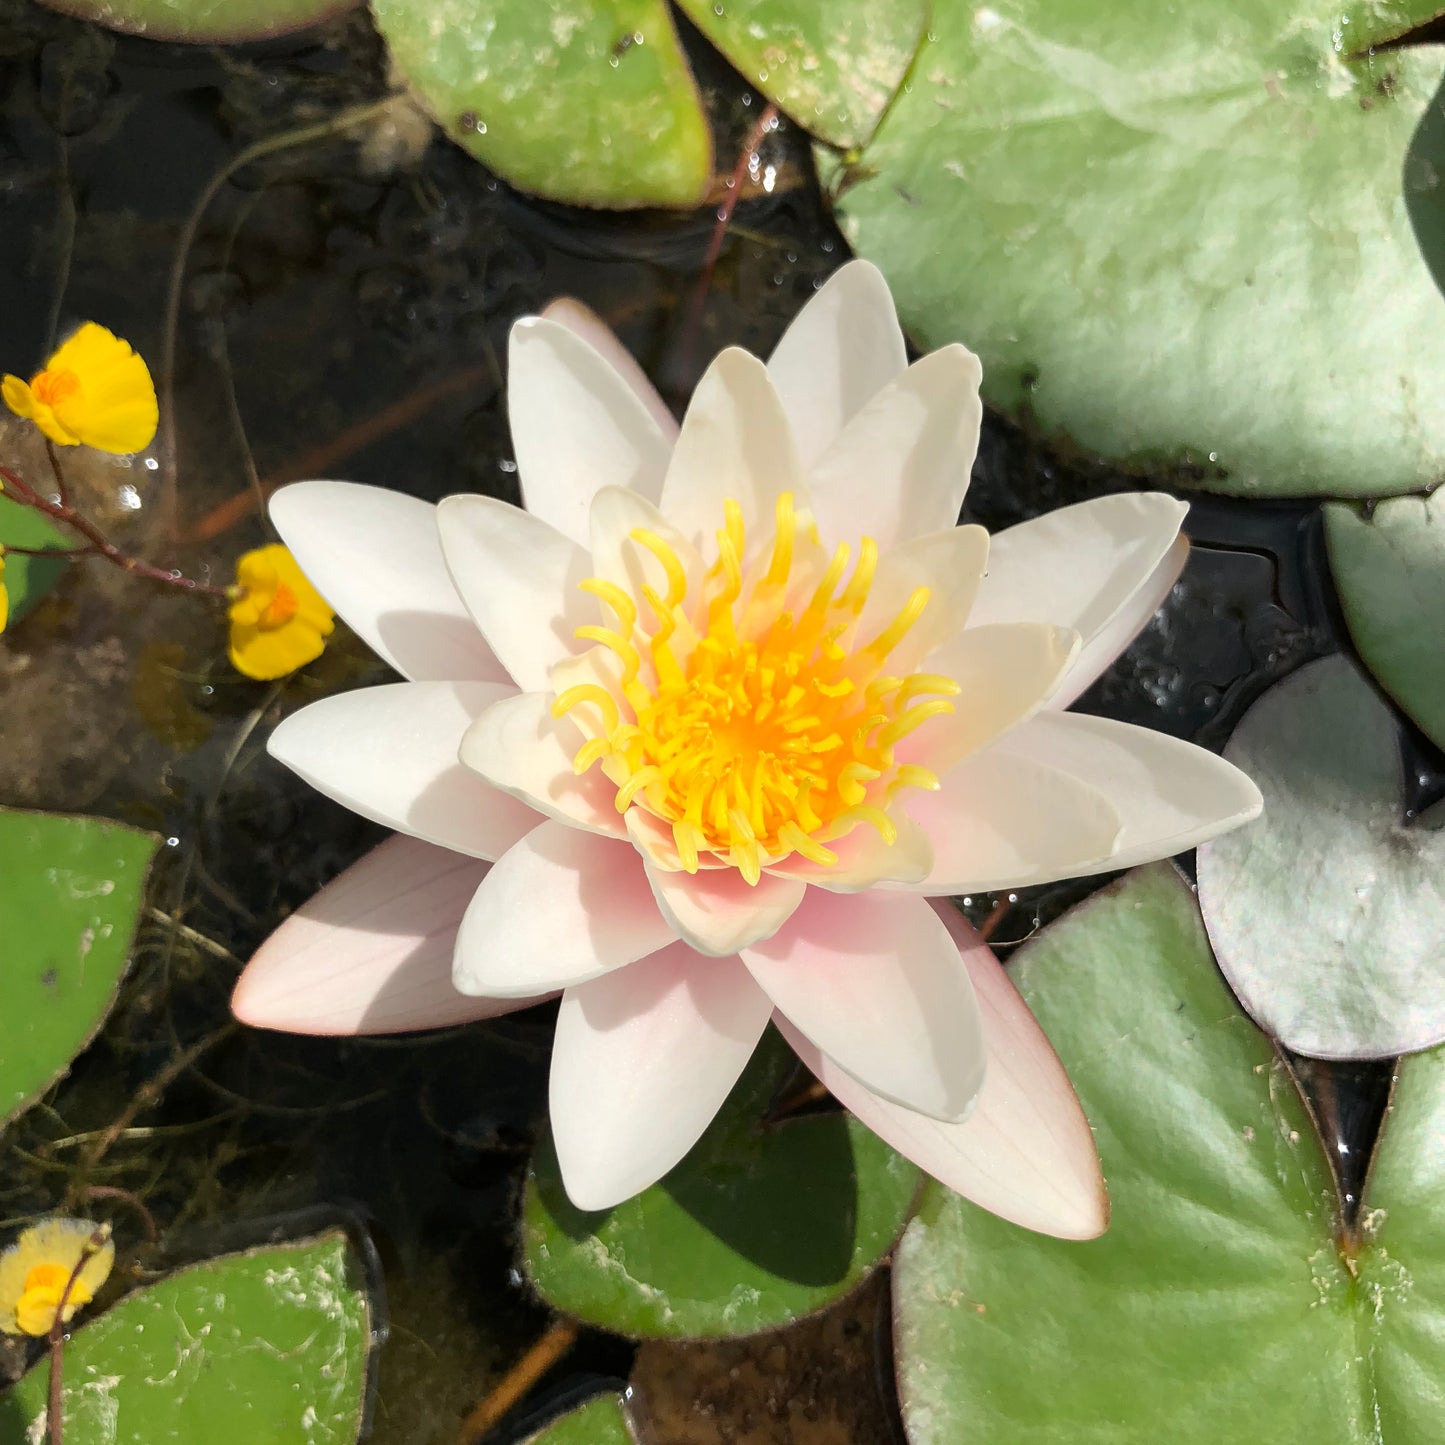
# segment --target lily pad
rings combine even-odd
[[[1445,307],[1430,268],[1445,250],[1445,230],[1420,219],[1445,207],[1437,181],[1445,166],[1445,126],[1420,127],[1445,71],[1445,53],[1435,47],[1372,52],[1370,48],[1437,12],[1438,0],[1335,4],[1320,0],[1200,0],[1186,8],[1118,0],[1063,5],[1054,0],[940,0],[908,83],[856,165],[825,157],[846,237],[887,274],[905,324],[926,348],[964,339],[983,356],[986,400],[1085,450],[1146,469],[1162,461],[1197,468],[1202,486],[1235,494],[1370,496],[1414,490],[1445,474],[1445,410],[1432,402],[1445,388]]]
[[[65,1350],[63,1420],[65,1445],[156,1445],[163,1441],[203,1441],[224,1445],[355,1445],[363,1420],[370,1335],[369,1313],[344,1234],[339,1233],[212,1259],[134,1293],[73,1335]],[[42,1361],[0,1400],[0,1443],[13,1445],[42,1437],[37,1423],[45,1413],[50,1366]]]
[[[1325,1058],[1385,1058],[1445,1040],[1445,833],[1405,820],[1398,726],[1391,712],[1350,663],[1336,656],[1307,665],[1267,692],[1241,720],[1224,754],[1254,779],[1266,800],[1262,820],[1198,850],[1199,898],[1219,962],[1240,1000],[1261,1026],[1298,1053]]]
[[[3,583],[9,598],[9,626],[13,626],[56,584],[69,564],[65,559],[37,557],[10,552],[5,554]],[[41,514],[8,498],[0,497],[0,546],[36,548],[66,548],[73,545],[73,539],[64,534]]]
[[[854,148],[868,139],[901,83],[925,31],[930,5],[922,0],[772,0],[679,0],[680,8],[737,69],[805,130],[831,144]]]
[[[683,56],[665,0],[550,0],[546,3],[497,4],[497,0],[374,0],[373,12],[396,63],[445,132],[515,186],[544,197],[592,206],[698,205],[712,173],[711,141],[697,89]]]
[[[1073,1445],[1084,1440],[1119,1445],[1215,1445],[1221,1441],[1310,1441],[1314,1445],[1412,1445],[1438,1433],[1440,1379],[1445,1371],[1445,1251],[1442,1056],[1407,1061],[1370,1192],[1374,1233],[1347,1259],[1334,1241],[1334,1190],[1323,1148],[1290,1077],[1268,1042],[1239,1011],[1213,966],[1199,914],[1186,883],[1169,867],[1155,864],[1094,896],[1020,952],[1011,971],[1067,1065],[1095,1129],[1114,1205],[1111,1231],[1099,1241],[1075,1245],[1027,1233],[933,1187],[900,1246],[894,1278],[900,1395],[912,1445]]]
[[[0,982],[0,1129],[67,1071],[72,1060],[91,1040],[111,1008],[129,958],[148,868],[160,841],[154,836],[102,819],[0,809],[0,940],[4,940]]]
[[[604,1396],[593,1400],[561,1417],[539,1433],[529,1437],[522,1445],[636,1445],[636,1441],[621,1399],[615,1396]]]
[[[778,1327],[827,1306],[861,1284],[893,1245],[911,1212],[921,1176],[918,1170],[850,1116],[839,1113],[801,1115],[776,1124],[759,1123],[781,1082],[793,1069],[792,1055],[771,1030],[711,1128],[686,1159],[660,1183],[610,1211],[583,1214],[567,1201],[550,1147],[539,1151],[528,1177],[523,1218],[523,1257],[529,1279],[550,1304],[581,1319],[633,1337],[684,1338],[733,1337]]]
[[[50,8],[121,31],[154,39],[196,42],[228,42],[262,39],[297,30],[355,7],[359,0],[40,0]]]
[[[1344,614],[1358,652],[1374,676],[1435,743],[1445,748],[1445,657],[1439,644],[1438,619],[1445,615],[1445,492],[1383,500],[1366,514],[1346,503],[1329,504],[1324,510],[1331,565]]]

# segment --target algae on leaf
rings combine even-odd
[[[1207,488],[1245,495],[1384,495],[1435,483],[1445,469],[1445,306],[1431,270],[1445,259],[1445,228],[1421,220],[1445,206],[1434,180],[1445,166],[1445,140],[1422,124],[1445,71],[1441,48],[1370,49],[1439,9],[1434,0],[1337,6],[1317,0],[1199,0],[1195,3],[940,0],[908,83],[856,165],[823,155],[847,238],[887,274],[905,324],[925,349],[962,339],[983,356],[985,399],[1071,445],[1140,467],[1180,463]]]
[[[182,1271],[130,1295],[73,1335],[64,1352],[64,1438],[67,1445],[197,1445],[354,1445],[364,1416],[370,1336],[369,1309],[345,1235],[335,1231],[316,1238],[220,1257]],[[49,1364],[43,1360],[0,1400],[0,1445],[22,1445],[45,1414]]]
[[[127,964],[143,898],[146,874],[159,841],[156,837],[103,819],[0,809],[0,941],[0,1127],[4,1126],[68,1069],[76,1054],[89,1043],[111,1008]]]

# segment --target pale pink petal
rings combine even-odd
[[[648,1188],[679,1162],[705,1130],[741,1074],[771,1015],[771,1004],[737,959],[704,958],[682,944],[675,944],[628,967],[566,990],[559,1013],[551,1067],[550,1116],[563,1183],[574,1205],[585,1210],[607,1209]]]
[[[562,297],[548,304],[541,313],[544,318],[564,326],[592,346],[628,384],[670,444],[676,437],[678,430],[677,421],[641,367],[605,321],[582,303],[572,298]]]
[[[984,1050],[978,1006],[958,951],[937,914],[921,899],[877,892],[840,896],[813,890],[777,936],[741,951],[742,959],[781,1014],[837,1064],[877,1094],[937,1118],[958,1119],[967,1113],[983,1080]]]
[[[810,504],[803,474],[789,424],[763,363],[740,348],[727,348],[712,362],[693,394],[668,470],[659,507],[670,523],[708,559],[717,556],[716,534],[725,526],[724,500],[738,502],[747,534],[746,565],[773,536],[776,500],[784,491],[793,494],[796,511],[806,512]]]
[[[269,738],[268,752],[317,789],[358,814],[419,839],[480,858],[495,859],[538,824],[537,814],[523,803],[498,791],[459,763],[457,751],[470,725],[493,704],[514,694],[512,686],[481,682],[427,682],[394,684],[337,694],[317,701],[284,719]]]
[[[934,854],[933,870],[921,884],[885,883],[879,886],[932,895],[984,892],[1092,874],[1114,866],[1110,861],[1123,826],[1112,797],[1091,781],[1044,762],[1005,751],[1001,742],[969,758],[945,776],[939,791],[911,794],[904,806],[930,838]]]
[[[1180,534],[1148,579],[1083,646],[1048,704],[1050,709],[1064,710],[1083,694],[1145,628],[1169,595],[1187,563],[1190,551],[1190,539]]]
[[[644,586],[650,586],[664,599],[669,590],[665,568],[655,555],[631,536],[635,530],[651,531],[672,549],[683,569],[687,584],[685,608],[697,604],[705,568],[702,557],[693,546],[651,502],[635,493],[611,487],[600,491],[593,499],[590,521],[589,542],[594,575],[621,586],[638,607],[639,614],[650,627],[656,625],[650,608],[644,599]],[[608,627],[616,624],[609,609],[605,615]]]
[[[646,872],[660,911],[679,936],[699,953],[713,959],[735,954],[742,948],[772,936],[790,918],[803,899],[807,886],[802,882],[764,874],[756,886],[750,886],[736,869],[700,870],[697,874],[659,869],[648,863]]]
[[[1048,702],[1077,652],[1080,637],[1074,632],[1037,622],[970,627],[924,661],[927,672],[945,675],[960,687],[953,713],[931,718],[900,742],[898,757],[944,775],[961,761],[1033,715]]]
[[[477,629],[446,573],[436,529],[436,507],[398,492],[341,481],[316,480],[295,483],[278,490],[269,501],[269,517],[310,581],[356,634],[399,673],[413,680],[460,680],[509,681],[508,674]]]
[[[466,731],[460,744],[459,761],[501,791],[557,821],[619,838],[626,833],[622,818],[615,806],[616,788],[595,765],[578,777],[572,763],[585,738],[570,717],[554,718],[551,711],[553,696],[549,693],[525,693],[503,699],[487,708]]]
[[[1188,548],[1177,536],[1188,505],[1161,493],[1129,493],[1100,498],[1051,512],[992,536],[989,568],[975,604],[970,627],[1007,622],[1049,622],[1076,630],[1083,640],[1082,650],[1050,706],[1065,707],[1101,673],[1155,612],[1183,564]]]
[[[982,411],[978,391],[982,373],[978,357],[957,343],[928,354],[874,396],[849,422],[825,452],[806,469],[815,513],[824,541],[835,542],[870,535],[884,551],[910,538],[956,525],[978,444]]]
[[[1171,856],[1245,823],[1262,812],[1262,797],[1256,785],[1238,768],[1207,750],[1156,731],[1098,717],[1045,711],[989,749],[1062,771],[1106,796],[1120,817],[1122,829],[1104,865],[1112,871]]]
[[[987,1050],[987,1072],[975,1106],[967,1120],[952,1124],[934,1120],[877,1097],[831,1061],[784,1019],[776,1023],[808,1067],[851,1112],[890,1145],[945,1185],[987,1210],[1025,1228],[1063,1239],[1084,1240],[1102,1235],[1109,1222],[1109,1205],[1091,1129],[1065,1072],[1044,1033],[988,948],[948,902],[935,905],[957,942],[981,1007]]]
[[[494,498],[460,494],[443,500],[437,510],[437,523],[447,567],[457,589],[480,630],[523,692],[547,690],[551,665],[581,650],[574,629],[596,619],[595,603],[578,585],[591,573],[587,551],[543,521]]]
[[[462,995],[452,986],[451,969],[456,927],[489,865],[410,838],[396,837],[380,845],[333,880],[285,921],[261,946],[243,972],[232,997],[232,1012],[245,1024],[295,1033],[337,1035],[390,1033],[453,1025],[513,1011],[541,1000],[534,998],[482,998]]]
[[[599,487],[614,485],[633,489],[657,500],[677,427],[669,416],[666,430],[636,392],[634,376],[624,376],[588,339],[555,318],[527,317],[513,325],[509,345],[508,411],[519,476],[527,509],[573,541],[586,545],[589,502]]]
[[[916,670],[925,658],[952,641],[964,630],[987,565],[989,541],[985,528],[969,525],[915,537],[881,555],[871,590],[855,631],[858,644],[865,646],[889,626],[921,586],[929,588],[929,597],[922,614],[887,658],[887,671],[900,675]]]
[[[836,864],[819,864],[794,853],[780,862],[768,865],[765,871],[777,877],[796,879],[838,894],[858,892],[884,881],[921,883],[933,868],[933,851],[928,835],[896,807],[890,814],[897,830],[896,842],[889,844],[872,824],[860,824],[844,837],[824,844],[839,856]]]
[[[906,349],[886,280],[873,264],[855,259],[837,270],[795,317],[769,360],[768,368],[791,423],[805,468],[811,466],[839,436],[846,425],[879,391],[907,369]]]
[[[514,998],[568,987],[639,959],[675,941],[676,935],[657,908],[639,856],[631,844],[582,831],[549,819],[503,855],[482,882],[464,916],[457,939],[453,981],[462,992]]]

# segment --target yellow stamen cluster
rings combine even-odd
[[[552,710],[559,717],[583,707],[600,722],[573,761],[579,775],[598,763],[615,785],[618,812],[640,805],[670,826],[682,868],[696,873],[704,854],[737,868],[749,883],[757,884],[763,868],[795,853],[823,867],[835,865],[839,855],[828,846],[862,824],[872,825],[891,846],[897,835],[888,807],[903,788],[937,789],[935,774],[894,758],[898,742],[935,716],[953,711],[954,681],[936,674],[890,675],[884,665],[927,607],[930,589],[920,586],[878,635],[858,646],[858,624],[873,585],[878,559],[876,543],[864,537],[850,578],[846,543],[822,566],[815,534],[802,536],[790,493],[776,504],[776,530],[767,566],[749,587],[744,576],[745,529],[737,503],[725,503],[725,526],[717,533],[718,557],[690,605],[686,569],[675,548],[651,530],[635,529],[630,538],[655,558],[666,581],[666,593],[642,586],[648,621],[626,589],[597,577],[582,583],[612,613],[613,625],[578,628],[578,636],[607,648],[621,665],[620,695],[596,682],[565,688]],[[811,588],[798,552],[819,560],[822,574]]]

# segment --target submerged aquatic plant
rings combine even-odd
[[[561,991],[549,1107],[564,1184],[579,1207],[605,1208],[652,1184],[697,1141],[773,1016],[814,1069],[850,1082],[874,1129],[937,1176],[968,1193],[974,1172],[1020,1140],[964,1124],[985,1076],[983,1021],[963,957],[983,942],[935,898],[1085,875],[1173,854],[1255,816],[1260,796],[1249,779],[1210,753],[1145,729],[1064,712],[1152,616],[1186,560],[1182,504],[1158,493],[1107,497],[1002,532],[956,526],[979,433],[978,360],[950,345],[909,367],[886,284],[873,266],[854,262],[837,273],[800,313],[768,363],[731,348],[704,375],[680,429],[609,331],[570,302],[513,328],[508,406],[527,511],[476,495],[426,503],[337,481],[298,484],[274,497],[272,518],[318,589],[409,682],[325,699],[284,721],[271,751],[329,796],[404,833],[343,875],[264,944],[236,989],[235,1013],[252,1024],[303,1031],[380,1031],[490,1016]],[[1097,1172],[1074,1159],[1022,1188],[1059,1193],[1058,1232],[1097,1233],[1106,1218]],[[1010,1076],[1016,1096],[1067,1094],[1042,1048]],[[1041,1124],[1023,1147],[1059,1148]]]
[[[61,1321],[68,1323],[79,1309],[92,1301],[110,1274],[115,1252],[106,1227],[88,1220],[54,1216],[24,1230],[13,1244],[0,1253],[0,1332],[40,1337],[49,1333],[60,1310]]]

